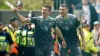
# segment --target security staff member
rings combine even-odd
[[[35,50],[35,45],[34,32],[35,29],[31,28],[31,24],[29,23],[30,24],[26,24],[26,25],[21,27],[20,29],[16,31],[16,38],[17,36],[16,41],[19,46],[19,56],[29,56],[27,55],[32,56],[34,56]]]
[[[15,35],[15,31],[17,30],[18,26],[18,21],[16,17],[12,17],[11,19],[10,17],[10,21],[8,26],[3,29],[6,29],[7,31],[11,36],[14,43],[13,46],[14,46],[12,50],[11,56],[17,56],[18,54],[18,50],[17,49],[18,47],[15,41],[16,40]]]
[[[3,30],[4,26],[4,25],[1,21],[0,23],[0,56],[5,56],[5,55],[9,56],[9,55],[11,52],[11,50],[13,46],[12,43],[13,45],[13,41],[10,34],[7,32],[5,31],[7,30]]]

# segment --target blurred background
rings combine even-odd
[[[68,5],[69,8],[71,5],[72,4],[76,4],[80,2],[82,0],[20,0],[23,4],[23,10],[40,10],[43,4],[50,4],[53,8],[53,10],[58,10],[59,6],[59,5],[64,3]],[[0,10],[10,10],[10,8],[8,8],[5,4],[5,0],[0,0]],[[7,0],[10,2],[14,5],[16,5],[16,2],[19,0]]]
[[[19,7],[20,7],[21,4],[22,6],[22,7],[19,11],[22,15],[27,16],[31,10],[32,12],[34,15],[34,16],[38,16],[41,15],[40,11],[43,5],[46,4],[50,4],[52,7],[52,12],[50,16],[54,17],[58,15],[59,12],[58,12],[60,4],[67,4],[69,8],[69,13],[71,11],[72,12],[70,8],[72,7],[70,7],[72,3],[71,1],[74,1],[72,2],[77,3],[77,1],[78,1],[78,4],[80,0],[76,0],[75,1],[73,0],[7,0],[8,1],[16,7],[16,6]],[[8,24],[9,18],[13,17],[11,16],[16,16],[6,4],[5,6],[5,2],[6,0],[0,0],[0,21],[5,22],[3,23]],[[18,3],[19,6],[17,6]],[[19,1],[21,2],[18,2]],[[6,17],[5,18],[5,16],[6,16]],[[6,20],[5,21],[5,19],[6,19]]]
[[[53,0],[20,0],[23,4],[23,10],[40,10],[43,4],[49,4],[53,6]],[[0,10],[10,10],[10,8],[9,8],[4,4],[5,0],[0,0]],[[10,2],[14,5],[16,5],[16,2],[19,0],[7,0]]]

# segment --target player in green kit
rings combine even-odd
[[[66,48],[61,48],[60,52],[60,56],[68,56],[66,55],[73,56],[81,56],[81,50],[79,44],[79,40],[77,34],[77,29],[81,30],[80,31],[80,33],[82,37],[82,42],[84,46],[85,46],[84,42],[85,44],[83,37],[84,37],[83,32],[81,28],[82,27],[78,27],[80,26],[80,22],[76,17],[76,16],[68,13],[68,8],[66,4],[61,4],[59,9],[60,15],[59,15],[55,18],[57,19],[56,22],[57,20],[57,25],[61,31],[66,43]],[[70,52],[67,51],[70,50]]]
[[[49,5],[44,5],[42,8],[41,13],[42,15],[37,17],[27,18],[24,17],[17,12],[16,8],[13,8],[13,10],[19,18],[21,22],[25,23],[29,23],[30,22],[35,24],[35,34],[34,32],[35,36],[35,56],[50,56],[54,55],[54,51],[53,53],[54,49],[54,40],[51,34],[51,28],[54,28],[58,36],[61,38],[63,47],[67,47],[66,46],[65,40],[64,40],[62,35],[59,29],[56,25],[55,19],[49,16],[49,15],[51,11],[51,6]]]

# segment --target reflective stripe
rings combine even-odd
[[[21,32],[21,30],[17,30],[16,33],[16,43],[19,44],[19,40]]]
[[[35,40],[33,36],[34,32],[30,31],[28,33],[28,46],[35,46]]]
[[[9,52],[9,46],[7,40],[6,42],[6,37],[4,36],[0,36],[0,51],[5,51]]]
[[[33,34],[35,33],[33,31],[28,31],[28,32],[26,30],[21,31],[21,30],[18,30],[16,34],[17,37],[16,39],[16,41],[18,44],[26,46],[26,44],[27,44],[27,46],[35,46],[35,39],[34,39]],[[26,37],[26,34],[28,34],[28,37]],[[19,43],[19,40],[20,40],[20,43]],[[22,35],[22,36],[21,35]],[[27,39],[26,39],[27,38]],[[26,43],[27,42],[27,43]]]
[[[26,46],[26,37],[22,37],[21,40],[20,44]]]
[[[35,39],[33,38],[28,37],[28,46],[35,46]]]
[[[28,31],[25,30],[23,31],[22,32],[22,36],[26,36],[26,32]]]
[[[5,41],[6,37],[4,36],[0,36],[0,42],[3,41]]]
[[[21,30],[17,30],[16,33],[19,34],[21,33]]]

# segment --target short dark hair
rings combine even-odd
[[[60,7],[64,7],[68,8],[69,7],[65,4],[61,4]]]
[[[49,9],[50,12],[52,8],[49,4],[45,4],[45,5],[42,6],[45,7]]]
[[[9,19],[10,23],[11,23],[17,20],[17,17],[12,17],[11,19],[10,17],[10,21]]]

